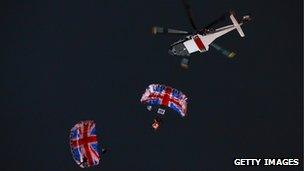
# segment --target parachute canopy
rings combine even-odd
[[[165,85],[157,84],[153,84],[149,85],[145,92],[142,96],[140,101],[145,104],[154,105],[160,105],[168,107],[179,113],[182,117],[186,116],[187,110],[187,97],[180,91],[171,87]]]
[[[98,145],[96,131],[95,125],[94,121],[90,120],[85,120],[87,121],[82,121],[78,123],[71,129],[70,134],[70,145],[71,151],[73,158],[78,165],[82,168],[92,167],[92,166],[100,164],[99,163],[100,157],[98,151]]]

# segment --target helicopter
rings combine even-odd
[[[188,18],[194,31],[191,32],[156,26],[152,27],[152,34],[166,34],[185,35],[183,38],[177,41],[170,45],[168,52],[170,55],[177,56],[183,56],[180,64],[182,68],[188,69],[189,65],[189,60],[190,54],[198,52],[201,53],[208,51],[210,46],[217,50],[229,58],[235,58],[236,53],[229,51],[214,43],[214,40],[236,29],[241,37],[246,37],[241,27],[245,23],[251,20],[250,14],[244,15],[239,23],[235,17],[235,12],[231,11],[225,13],[215,20],[206,26],[200,29],[198,29],[194,21],[191,8],[186,0],[182,0],[184,6],[187,13]],[[231,19],[232,24],[217,28],[213,28],[213,26],[226,19],[227,18]]]

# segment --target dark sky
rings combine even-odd
[[[234,9],[239,16],[248,13],[253,14],[254,20],[244,27],[246,38],[240,38],[237,32],[233,32],[215,41],[220,45],[237,52],[237,59],[229,60],[216,51],[212,50],[206,53],[192,56],[190,69],[182,70],[179,66],[179,58],[167,55],[168,45],[180,38],[175,36],[163,36],[155,37],[150,34],[150,27],[154,25],[166,26],[192,31],[181,2],[177,0],[131,1],[115,1],[93,0],[89,1],[38,0],[10,1],[1,6],[1,37],[2,41],[1,70],[1,127],[2,132],[1,145],[1,171],[55,171],[80,170],[71,157],[69,145],[69,129],[80,120],[91,119],[96,121],[100,143],[111,148],[110,152],[102,158],[101,165],[90,170],[118,171],[123,170],[144,171],[205,171],[258,170],[301,170],[300,166],[246,167],[235,167],[232,162],[236,158],[302,158],[303,150],[303,106],[302,95],[303,33],[302,0],[281,1],[273,0],[264,1],[242,0],[218,0],[190,1],[198,25],[203,26],[230,9]],[[161,83],[177,88],[189,96],[189,118],[179,119],[174,112],[168,112],[166,123],[157,135],[150,130],[152,116],[139,101],[144,90],[150,83]]]

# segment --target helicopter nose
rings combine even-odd
[[[174,56],[176,53],[176,49],[175,51],[174,47],[171,47],[168,51],[169,54]]]

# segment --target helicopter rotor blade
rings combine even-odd
[[[162,27],[155,26],[153,27],[152,28],[152,34],[172,34],[181,35],[185,35],[189,34],[189,32],[181,30],[174,29]]]
[[[215,43],[211,43],[210,46],[217,50],[223,55],[229,58],[234,58],[236,54],[236,53],[233,52],[225,49]]]
[[[196,29],[197,31],[197,28],[195,24],[193,15],[191,7],[188,2],[187,0],[182,0],[183,5],[185,9],[189,20],[191,25],[195,31]]]
[[[212,22],[208,24],[208,25],[204,27],[200,30],[197,32],[204,34],[204,33],[208,33],[209,29],[210,29],[214,26],[220,22],[224,21],[229,17],[229,13],[225,13],[218,18]]]
[[[191,25],[194,29],[194,30],[198,30],[198,29],[194,21],[194,19],[191,7],[188,1],[186,0],[182,0],[183,5],[185,9],[189,20]],[[225,20],[225,19],[229,17],[230,13],[228,12],[222,15],[217,19],[212,22],[198,31],[200,33],[206,33],[208,30],[209,29],[220,22]]]
[[[209,29],[214,26],[220,22],[224,21],[225,20],[229,17],[229,13],[225,13],[223,14],[218,18],[212,22],[208,24],[208,25],[203,28],[208,29]]]

